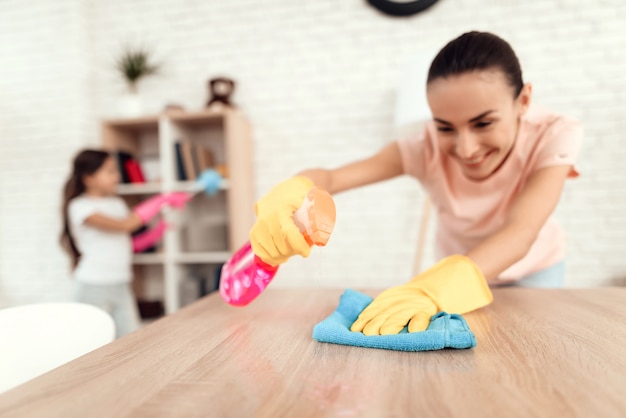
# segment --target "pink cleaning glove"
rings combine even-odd
[[[172,193],[161,194],[153,197],[139,204],[132,209],[140,218],[143,224],[145,224],[160,213],[161,208],[165,205],[168,205],[176,209],[182,209],[191,198],[191,194],[184,192],[170,192]]]
[[[187,203],[192,198],[192,194],[185,192],[173,192],[165,194],[167,200],[167,204],[176,209],[183,209]]]
[[[133,251],[136,253],[143,251],[152,246],[160,240],[168,226],[163,220],[160,220],[157,225],[153,228],[140,234],[136,235],[132,237]]]

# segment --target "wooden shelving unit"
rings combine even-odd
[[[156,182],[150,182],[152,183],[136,184],[120,184],[117,189],[119,195],[124,195],[135,196],[147,194],[153,194],[160,193],[162,188],[161,184]]]
[[[106,120],[102,122],[102,138],[104,147],[111,150],[121,150],[133,154],[141,163],[144,158],[158,163],[158,178],[151,178],[142,184],[121,184],[117,192],[132,206],[154,194],[175,191],[197,191],[195,181],[179,181],[174,143],[183,139],[198,143],[212,151],[217,163],[227,166],[228,174],[217,196],[208,196],[202,193],[196,194],[183,211],[164,210],[164,216],[167,223],[172,226],[166,233],[157,253],[137,254],[133,259],[136,281],[134,288],[140,298],[146,294],[153,298],[160,292],[165,305],[166,313],[174,313],[181,305],[181,281],[193,274],[212,279],[222,264],[246,241],[254,219],[253,207],[252,146],[250,125],[241,113],[232,109],[225,108],[191,113],[184,112],[168,113],[131,119]]]
[[[186,264],[187,263],[191,264],[214,263],[224,263],[230,258],[231,252],[227,251],[210,251],[206,252],[198,252],[179,254],[176,257],[176,261],[180,263]]]
[[[135,254],[133,257],[133,265],[143,265],[162,264],[165,259],[163,253],[150,254],[152,253],[147,253],[143,254]]]
[[[118,195],[138,196],[141,195],[161,193],[163,188],[161,184],[157,182],[148,182],[150,183],[136,184],[120,184],[118,188]],[[190,192],[198,191],[197,184],[193,181],[179,181],[181,182],[176,182],[171,190],[177,191]],[[229,180],[225,179],[219,190],[227,190],[229,186]]]

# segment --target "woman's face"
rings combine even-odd
[[[498,70],[482,70],[433,80],[428,84],[427,97],[437,130],[439,147],[457,161],[466,177],[475,180],[485,179],[497,171],[509,154],[514,144],[520,118],[525,112],[530,104],[531,86],[526,84],[517,98],[514,98],[513,87],[508,83],[504,73]]]

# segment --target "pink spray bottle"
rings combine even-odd
[[[240,248],[222,268],[219,288],[221,297],[228,303],[234,306],[244,306],[248,304],[264,291],[274,277],[279,267],[267,264],[253,253],[250,242]],[[318,187],[313,187],[308,192],[301,207],[294,214],[293,219],[309,245],[325,246],[335,225],[336,211],[334,201],[328,192]]]

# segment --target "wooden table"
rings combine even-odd
[[[321,344],[311,339],[312,327],[335,309],[341,290],[270,290],[247,308],[233,308],[223,303],[215,293],[176,313],[1,395],[0,408],[1,417],[123,417],[337,417],[460,416],[469,417],[626,417],[626,288],[550,290],[508,288],[494,290],[495,301],[491,306],[465,316],[478,341],[475,349],[411,353]]]

